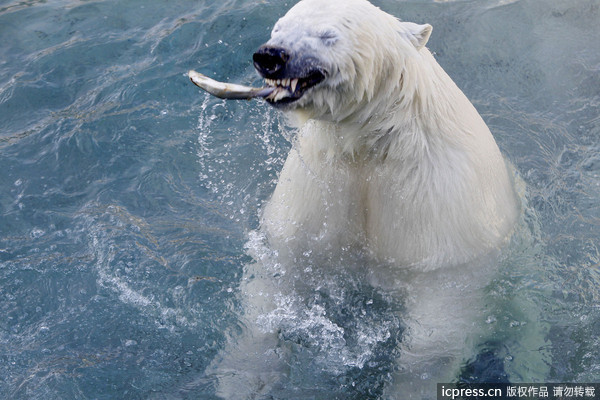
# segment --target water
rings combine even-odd
[[[224,102],[199,92],[184,75],[191,68],[237,83],[258,84],[249,55],[268,38],[271,26],[293,4],[281,2],[227,1],[58,1],[0,1],[0,243],[0,397],[13,399],[216,398],[216,384],[209,367],[227,351],[227,343],[248,325],[239,293],[253,252],[269,252],[252,238],[261,206],[271,193],[289,146],[290,131],[278,114],[260,102]],[[382,0],[375,4],[403,19],[431,23],[435,28],[428,46],[486,119],[500,146],[526,184],[528,241],[517,243],[489,290],[493,303],[485,320],[492,339],[481,344],[479,356],[463,368],[462,381],[544,380],[600,383],[600,116],[600,6],[596,0],[487,0],[436,2]],[[304,276],[317,276],[294,289],[310,296],[281,293],[279,313],[262,314],[260,324],[281,326],[283,347],[292,357],[272,394],[277,398],[380,398],[394,366],[394,355],[403,329],[396,316],[402,307],[384,291],[369,285],[358,270],[343,276],[323,273],[310,264],[300,263]],[[538,354],[547,364],[526,364]]]

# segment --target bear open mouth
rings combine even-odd
[[[286,104],[296,101],[302,97],[306,91],[320,83],[326,78],[325,74],[319,70],[313,70],[306,77],[278,79],[265,79],[267,86],[276,88],[269,95],[265,97],[265,100],[271,104]]]

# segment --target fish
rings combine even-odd
[[[187,75],[194,84],[212,95],[222,99],[248,100],[255,98],[266,98],[276,90],[276,87],[268,86],[260,88],[222,82],[217,81],[193,70],[190,70]]]

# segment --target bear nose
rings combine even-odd
[[[254,53],[253,57],[254,65],[257,70],[264,78],[275,79],[285,66],[290,57],[284,48],[265,45],[263,45]]]

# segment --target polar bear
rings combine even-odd
[[[307,238],[318,237],[328,246],[363,245],[377,257],[403,267],[419,265],[420,269],[429,270],[467,262],[501,245],[513,228],[517,207],[512,181],[503,158],[488,128],[472,104],[439,65],[425,46],[432,31],[432,26],[400,21],[364,0],[333,1],[302,0],[276,23],[270,40],[254,54],[254,65],[262,77],[277,89],[266,99],[270,104],[305,122],[284,166],[272,198],[264,211],[263,222],[272,244],[300,248],[308,244]]]
[[[359,249],[381,265],[386,265],[402,279],[410,281],[405,314],[406,326],[396,381],[388,390],[388,397],[401,399],[435,395],[433,383],[451,379],[473,328],[472,311],[489,272],[487,257],[503,246],[512,233],[520,209],[511,174],[488,127],[468,99],[436,61],[426,46],[432,32],[432,26],[400,21],[365,0],[302,0],[275,24],[270,39],[253,54],[254,65],[270,90],[261,90],[267,102],[288,115],[300,127],[271,198],[263,210],[261,226],[270,246],[280,256],[291,260],[305,253],[326,259],[338,256],[341,249]],[[263,280],[249,283],[245,292],[264,291],[269,284]],[[252,349],[256,334],[248,335],[247,347]],[[382,285],[398,279],[380,278]],[[256,296],[248,295],[256,303]]]

